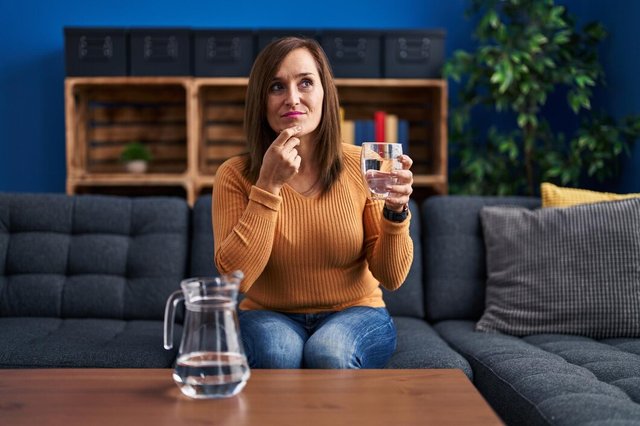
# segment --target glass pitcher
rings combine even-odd
[[[170,350],[173,346],[173,328],[176,306],[184,299],[186,310],[182,338],[173,375],[173,379],[183,393],[189,397],[197,399],[230,397],[237,394],[242,390],[250,376],[250,372],[241,339],[236,308],[239,286],[243,276],[242,272],[238,271],[220,277],[184,279],[181,283],[181,291],[174,292],[167,300],[164,323],[164,348]]]

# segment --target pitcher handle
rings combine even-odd
[[[167,301],[165,309],[164,322],[164,348],[168,350],[173,349],[173,334],[175,318],[176,307],[178,303],[184,299],[183,292],[180,290],[171,294]]]

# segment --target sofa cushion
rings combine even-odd
[[[177,324],[174,334],[174,350],[168,351],[162,347],[163,322],[159,321],[127,321],[108,319],[71,319],[24,317],[13,318],[0,318],[0,341],[2,345],[0,352],[0,368],[62,368],[67,367],[84,368],[168,368],[173,366],[183,327]]]
[[[427,199],[422,205],[423,255],[423,264],[425,268],[425,295],[426,317],[431,321],[438,321],[448,319],[469,319],[478,320],[484,309],[485,282],[486,278],[485,253],[479,214],[481,208],[486,205],[509,204],[532,208],[539,207],[540,199],[530,197],[491,197],[469,196],[434,196]]]
[[[193,207],[192,220],[191,252],[190,265],[190,277],[209,276],[218,276],[219,274],[215,265],[213,250],[214,244],[212,228],[212,195],[200,196]]]
[[[584,337],[556,334],[533,335],[523,338],[497,333],[487,333],[475,331],[475,322],[450,320],[438,323],[433,327],[451,346],[468,360],[473,370],[474,383],[494,409],[507,424],[553,425],[596,424],[632,424],[640,418],[640,385],[639,381],[640,351],[640,339],[612,339],[599,341]]]
[[[422,319],[408,317],[396,316],[393,319],[397,332],[397,348],[386,368],[403,368],[407,369],[430,368],[452,368],[461,369],[468,377],[472,378],[471,368],[466,359],[452,349],[434,330],[427,322]]]
[[[484,207],[481,212],[487,256],[488,275],[485,312],[477,325],[478,330],[503,332],[520,336],[541,333],[567,333],[601,338],[608,337],[640,337],[640,198],[562,208],[539,209],[534,211],[517,207]]]
[[[567,188],[554,185],[550,183],[545,182],[541,184],[541,198],[543,207],[567,207],[580,204],[593,203],[605,201],[614,201],[632,198],[640,198],[640,193],[624,194],[620,194],[594,191],[576,188]]]
[[[162,319],[166,300],[170,293],[176,290],[185,274],[188,250],[189,210],[185,201],[178,198],[152,197],[135,199],[112,196],[81,196],[71,197],[61,194],[0,194],[0,317],[24,317],[28,316],[68,318]]]
[[[398,290],[391,292],[383,288],[383,297],[389,311],[392,315],[400,315],[420,318],[424,318],[423,290],[422,277],[423,279],[420,232],[421,234],[420,217],[417,204],[412,200],[409,204],[412,216],[410,231],[414,245],[414,258],[407,278],[403,284]],[[219,275],[214,265],[212,225],[212,198],[209,194],[199,198],[193,208],[193,229],[190,272],[191,276],[204,276]]]

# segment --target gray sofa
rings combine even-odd
[[[476,197],[450,196],[429,198],[422,207],[426,302],[427,319],[447,342],[471,364],[474,384],[506,423],[516,425],[640,425],[640,339],[625,338],[598,340],[577,336],[557,334],[540,334],[519,338],[501,334],[474,331],[475,323],[483,313],[486,275],[485,252],[479,213],[484,205],[512,205],[533,208],[540,207],[539,199],[515,197]]]
[[[178,324],[174,333],[174,351],[165,351],[162,344],[164,306],[168,297],[185,277],[218,275],[213,263],[213,242],[211,224],[211,196],[202,196],[191,210],[183,199],[155,197],[132,198],[109,196],[68,196],[57,194],[0,194],[0,368],[89,367],[172,367],[182,330]],[[420,247],[417,243],[416,256],[408,280],[401,290],[386,296],[398,329],[398,349],[390,362],[392,368],[460,368],[471,378],[471,368],[463,357],[451,349],[425,320]],[[420,235],[420,221],[412,222],[413,235]],[[413,203],[414,216],[419,218],[417,206]]]
[[[164,198],[132,199],[119,197],[81,196],[77,197],[49,194],[0,194],[0,368],[38,367],[169,367],[176,356],[175,352],[163,351],[162,342],[164,305],[167,298],[187,272],[190,212],[184,200]]]
[[[202,196],[191,210],[182,199],[155,197],[133,199],[110,196],[73,196],[45,194],[0,194],[0,368],[69,367],[171,367],[177,353],[162,348],[162,325],[164,304],[169,294],[177,289],[182,277],[218,274],[212,263],[211,196]],[[430,197],[420,208],[413,202],[411,231],[415,246],[415,258],[407,281],[398,291],[384,295],[398,330],[398,347],[388,366],[392,368],[461,368],[507,424],[600,424],[623,425],[640,424],[640,339],[614,339],[597,341],[583,337],[562,335],[535,335],[522,338],[473,331],[483,310],[486,272],[479,212],[483,205],[509,203],[535,208],[540,200],[528,198]],[[177,326],[174,336],[174,348],[178,347],[181,329]]]

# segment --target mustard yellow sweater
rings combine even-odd
[[[306,198],[285,184],[278,196],[253,186],[242,174],[248,157],[242,156],[229,159],[217,170],[213,192],[213,220],[215,263],[221,274],[240,269],[245,276],[240,289],[246,296],[240,305],[240,309],[266,309],[287,312],[311,313],[344,309],[353,306],[383,307],[384,303],[379,284],[390,290],[396,290],[406,278],[413,258],[413,244],[409,234],[409,219],[399,224],[382,218],[383,201],[368,200],[368,191],[361,176],[359,162],[360,146],[343,145],[345,167],[339,179],[327,194]]]

